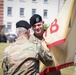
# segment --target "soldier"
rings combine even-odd
[[[43,21],[41,16],[38,14],[34,14],[30,19],[30,25],[31,25],[34,32],[34,34],[30,36],[30,40],[32,40],[38,43],[40,43],[43,38],[43,34],[45,30],[44,29],[44,21]],[[59,71],[50,72],[48,71],[49,72],[44,75],[61,75],[60,69]],[[40,67],[40,71],[41,73],[41,69],[42,71],[45,67],[41,62]],[[49,49],[47,47],[44,48]],[[50,53],[51,53],[51,52],[50,51]],[[47,68],[47,70],[48,70],[48,69]]]
[[[4,75],[39,75],[39,60],[40,60],[47,66],[51,65],[52,63],[52,57],[50,55],[48,50],[46,51],[43,50],[41,46],[41,44],[39,44],[33,41],[33,42],[29,40],[30,32],[29,27],[30,29],[30,24],[27,22],[23,20],[21,20],[16,23],[18,38],[16,41],[16,42],[13,43],[4,50],[4,55],[2,64],[3,74]]]

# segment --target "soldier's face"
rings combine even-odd
[[[33,27],[32,27],[34,31],[35,35],[40,36],[42,36],[44,31],[44,22],[42,21],[40,22],[39,22],[33,25]]]

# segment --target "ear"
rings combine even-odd
[[[28,34],[30,34],[30,29],[28,29]]]

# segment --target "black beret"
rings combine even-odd
[[[34,24],[39,22],[42,21],[42,17],[40,15],[36,14],[34,14],[30,19],[30,25],[33,26]]]
[[[21,20],[16,23],[16,28],[21,27],[23,27],[27,29],[31,28],[31,26],[28,22],[24,20]]]

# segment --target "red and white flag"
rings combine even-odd
[[[53,56],[53,58],[54,64],[48,68],[45,68],[45,70],[44,69],[42,70],[41,71],[40,75],[43,75],[44,73],[45,72],[53,71],[58,70],[62,68],[65,68],[74,64],[74,56],[76,52],[76,0],[66,0],[66,1],[59,13],[55,19],[51,24],[44,34],[43,36],[45,41],[47,44],[47,45],[51,52]],[[72,27],[69,27],[69,23],[71,26]],[[43,68],[43,65],[42,66]]]

